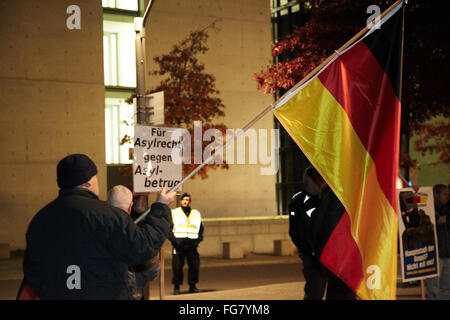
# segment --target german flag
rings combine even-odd
[[[371,27],[355,42],[342,52],[335,54],[331,60],[307,82],[283,96],[274,106],[274,114],[328,184],[346,209],[331,233],[320,255],[320,262],[341,279],[362,299],[396,299],[397,253],[397,217],[396,182],[398,174],[400,117],[401,106],[399,96],[401,63],[402,11],[403,2],[399,2],[383,15],[378,27]]]

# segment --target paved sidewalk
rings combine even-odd
[[[239,289],[208,292],[193,294],[171,295],[164,296],[166,300],[302,300],[304,295],[304,282],[293,282],[291,283],[285,283]],[[159,300],[156,298],[151,298],[151,300]]]
[[[224,259],[221,257],[207,257],[201,256],[201,268],[213,267],[236,266],[254,265],[269,264],[292,263],[300,263],[299,257],[295,256],[275,256],[268,254],[257,254],[251,253],[240,259]],[[170,257],[166,257],[165,262],[164,269],[171,269],[171,255]]]
[[[304,296],[304,289],[305,282],[292,282],[290,283],[285,283],[239,289],[208,292],[193,294],[171,295],[166,295],[165,300],[302,300]],[[399,287],[397,290],[397,300],[421,300],[421,296],[420,287],[409,287],[405,288]],[[159,300],[159,298],[151,298],[151,300]]]
[[[287,283],[283,283],[260,286],[239,289],[204,292],[194,294],[170,295],[166,295],[164,299],[171,300],[299,300],[303,299],[303,292],[304,282],[291,282]],[[23,276],[22,271],[22,265],[23,253],[19,252],[13,252],[10,260],[0,260],[0,300],[9,299],[14,299]],[[242,259],[228,260],[218,257],[201,257],[202,268],[219,267],[228,267],[271,264],[290,263],[299,263],[299,258],[295,256],[289,256],[281,257],[264,254],[249,254]],[[420,286],[406,286],[399,283],[397,291],[397,300],[421,300]],[[165,258],[164,270],[170,270],[171,266],[171,256]]]
[[[231,290],[226,290],[193,294],[171,295],[166,295],[165,300],[302,300],[304,296],[304,288],[305,282],[293,282],[278,284]],[[397,300],[421,300],[420,287],[409,287],[407,288],[397,288]],[[159,298],[151,298],[151,300],[159,300]]]
[[[201,257],[201,268],[236,267],[250,266],[255,265],[284,264],[299,263],[300,261],[298,257],[294,256],[283,256],[283,257],[266,254],[248,254],[242,259],[236,259],[230,260],[219,257]],[[0,300],[10,299],[14,299],[23,277],[22,268],[23,252],[17,251],[11,253],[11,259],[7,260],[0,260]],[[164,262],[164,269],[166,272],[171,270],[171,255],[166,254],[166,258]],[[249,300],[253,289],[248,292],[248,294],[238,291],[238,296],[247,295]],[[181,294],[182,299],[189,299],[189,294]],[[232,290],[222,290],[225,292],[222,296],[224,297],[229,294],[228,291],[234,291]],[[219,294],[216,290],[215,292],[209,292],[209,294]],[[205,299],[209,299],[205,291]]]

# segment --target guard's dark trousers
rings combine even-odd
[[[324,295],[327,283],[327,271],[318,260],[315,256],[309,255],[302,255],[303,267],[303,273],[306,281],[304,289],[304,300],[322,300]]]
[[[199,274],[200,260],[198,252],[196,247],[185,250],[181,250],[173,249],[172,254],[172,260],[173,278],[172,283],[176,286],[180,286],[183,282],[183,268],[185,260],[187,258],[188,268],[188,285],[193,286],[198,282],[199,278]]]
[[[356,296],[350,288],[340,279],[324,267],[315,256],[309,255],[303,255],[302,258],[304,267],[303,271],[306,282],[304,289],[305,293],[304,298],[306,300],[322,300],[326,290],[326,300],[352,300],[356,299]]]

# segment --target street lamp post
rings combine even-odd
[[[143,17],[138,17],[134,18],[134,24],[136,35],[135,41],[136,53],[136,101],[137,113],[136,122],[140,125],[151,125],[149,118],[150,113],[145,104],[145,80],[146,64],[145,41],[145,24],[151,9],[154,1],[150,0],[148,4]],[[160,251],[160,279],[159,283],[160,299],[164,300],[164,248],[162,247]],[[149,288],[147,286],[148,294],[150,296]]]
[[[149,114],[145,105],[145,69],[146,60],[145,45],[145,25],[154,1],[150,0],[144,13],[143,17],[138,17],[134,18],[134,24],[136,35],[135,41],[136,51],[136,72],[137,88],[136,92],[137,98],[137,124],[145,124],[150,125],[148,115]]]
[[[143,20],[145,20],[141,17],[134,18],[134,23],[136,35],[135,43],[136,51],[136,78],[137,86],[136,91],[137,113],[137,124],[148,124],[148,117],[146,117],[147,112],[146,111],[144,95],[145,96],[145,56],[145,30]]]

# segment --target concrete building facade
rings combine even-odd
[[[199,57],[205,65],[206,71],[216,76],[216,84],[226,108],[224,118],[217,121],[225,123],[229,129],[237,129],[242,127],[273,101],[273,97],[257,91],[253,75],[270,63],[272,38],[270,16],[270,3],[258,0],[242,1],[210,1],[193,0],[189,1],[156,1],[153,7],[146,27],[147,41],[147,69],[156,70],[153,58],[169,51],[173,45],[186,38],[189,32],[204,28],[214,22],[216,28],[210,31],[208,41],[209,51]],[[234,164],[227,170],[209,170],[209,179],[203,180],[197,177],[184,184],[183,189],[193,195],[193,204],[206,218],[225,217],[271,216],[276,215],[276,196],[275,191],[276,175],[261,175],[260,169],[268,166],[259,164],[251,165]],[[255,124],[254,129],[273,129],[273,115],[269,114]],[[158,79],[146,78],[147,87],[157,84]]]
[[[0,183],[0,242],[9,244],[12,249],[23,249],[25,244],[25,231],[33,215],[42,207],[57,196],[56,165],[61,158],[72,153],[86,153],[95,161],[99,170],[99,182],[102,187],[106,185],[104,122],[105,95],[103,82],[102,31],[102,9],[97,1],[85,0],[75,1],[81,9],[81,29],[68,29],[67,20],[72,15],[67,13],[67,9],[74,1],[57,0],[37,1],[0,1],[0,111],[1,148],[0,167],[1,176]],[[105,189],[100,196],[105,197]]]
[[[56,165],[61,158],[72,153],[84,153],[90,156],[98,166],[101,191],[100,198],[105,200],[107,188],[107,165],[122,164],[121,160],[107,160],[106,150],[112,142],[105,135],[108,120],[106,116],[109,101],[121,100],[133,90],[133,84],[114,83],[110,73],[106,80],[104,49],[109,40],[105,38],[105,28],[116,27],[104,22],[110,12],[105,12],[105,1],[86,0],[0,1],[0,35],[2,49],[0,53],[0,71],[1,145],[0,169],[2,176],[0,184],[0,202],[2,209],[0,216],[0,243],[8,243],[12,250],[24,248],[26,228],[34,214],[57,196]],[[269,2],[254,0],[245,1],[233,0],[208,1],[204,0],[172,1],[155,1],[146,29],[147,37],[147,70],[155,69],[153,57],[169,51],[172,46],[187,36],[190,32],[204,27],[215,21],[217,28],[211,31],[208,43],[210,50],[200,58],[206,67],[206,72],[213,74],[222,99],[226,106],[225,117],[217,120],[234,129],[241,128],[260,111],[272,102],[272,97],[258,92],[252,76],[271,62],[270,50],[272,41]],[[276,214],[275,175],[260,175],[260,169],[268,165],[255,164],[237,165],[225,170],[210,171],[208,179],[195,178],[184,185],[183,190],[193,194],[193,204],[206,219],[242,217],[265,217],[270,220]],[[273,129],[273,116],[269,114],[255,125],[255,129]],[[73,5],[79,6],[79,28],[70,29],[77,22]],[[139,1],[137,16],[141,14],[148,1]],[[159,82],[147,75],[147,89]],[[244,249],[252,251],[249,243]],[[131,18],[123,18],[126,23]]]

